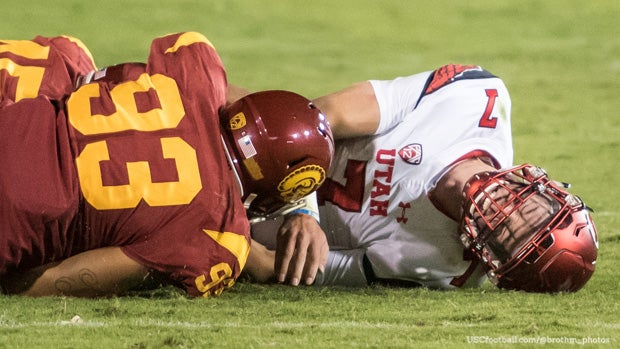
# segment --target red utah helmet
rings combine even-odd
[[[594,271],[597,257],[598,241],[596,229],[587,208],[581,199],[565,190],[568,186],[550,180],[543,169],[526,164],[500,172],[479,174],[470,179],[465,189],[464,211],[460,226],[461,239],[465,245],[484,265],[490,280],[500,288],[548,293],[577,291],[587,283]]]
[[[293,204],[314,191],[322,184],[331,165],[334,149],[333,137],[328,123],[324,115],[306,98],[293,92],[274,90],[258,92],[245,96],[224,109],[221,114],[222,128],[222,138],[230,161],[241,187],[243,200],[249,215],[255,217],[265,217],[281,211],[289,204]]]

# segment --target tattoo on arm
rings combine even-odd
[[[79,271],[77,277],[61,277],[54,282],[54,286],[57,291],[62,294],[71,294],[77,291],[82,290],[100,291],[99,282],[94,272],[89,269],[85,268]]]

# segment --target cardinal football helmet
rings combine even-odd
[[[281,213],[304,197],[313,192],[322,184],[331,165],[334,149],[333,137],[328,123],[324,115],[306,98],[293,92],[273,90],[259,92],[248,95],[235,102],[222,111],[222,137],[229,159],[242,189],[242,198],[250,217],[267,217]]]
[[[490,280],[500,288],[520,290],[531,292],[550,292],[576,291],[584,286],[594,272],[597,257],[598,243],[597,232],[587,208],[581,199],[565,190],[567,184],[551,181],[543,170],[528,163],[505,171],[479,174],[470,179],[465,188],[465,202],[460,227],[461,239],[465,245],[484,265]]]

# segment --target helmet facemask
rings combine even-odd
[[[554,289],[565,287],[569,290],[583,286],[593,271],[597,245],[596,232],[584,205],[580,199],[564,190],[563,186],[550,180],[542,169],[529,165],[523,165],[503,172],[478,174],[471,179],[466,186],[466,200],[460,228],[462,241],[466,247],[475,254],[486,267],[490,280],[501,288],[522,289],[529,291],[561,291]],[[572,265],[562,270],[563,275],[544,275],[553,263],[553,257],[563,265]],[[578,236],[584,226],[588,226],[589,236]],[[579,263],[590,272],[581,272]],[[565,252],[570,253],[570,261],[563,261],[567,256]],[[571,276],[572,267],[579,276]],[[569,280],[559,287],[562,278]]]

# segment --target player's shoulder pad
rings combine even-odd
[[[154,46],[157,43],[165,43],[163,46],[166,48],[162,51],[165,53],[173,53],[178,51],[182,47],[187,47],[196,44],[205,44],[214,50],[215,48],[211,41],[202,34],[197,32],[183,32],[172,34],[157,38],[153,42]]]
[[[83,42],[83,41],[78,38],[68,35],[62,35],[56,38],[52,38],[54,43],[59,42],[64,42],[61,40],[63,40],[78,47],[78,49],[82,51],[87,58],[87,60],[92,64],[93,68],[96,67],[95,62],[95,61],[92,54],[88,48]]]

